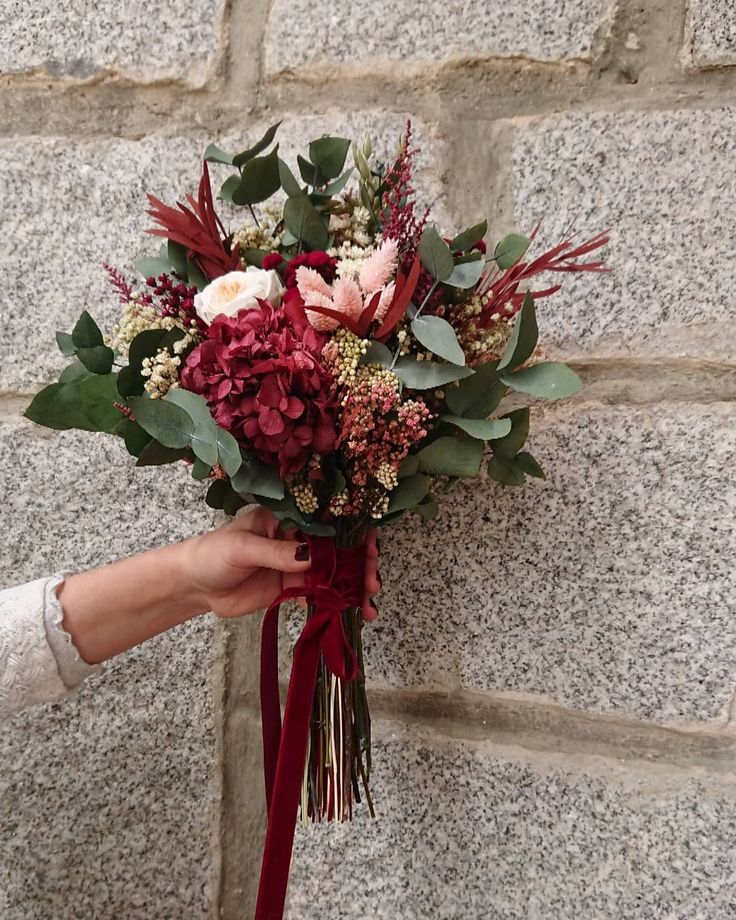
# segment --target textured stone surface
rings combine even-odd
[[[371,71],[400,62],[411,67],[422,67],[427,63],[514,56],[543,60],[588,58],[592,55],[597,31],[603,24],[612,5],[606,0],[570,0],[564,3],[546,0],[536,5],[532,17],[523,6],[506,4],[496,0],[471,0],[465,3],[421,2],[414,0],[401,4],[366,1],[340,5],[302,0],[276,0],[271,6],[266,41],[266,69],[271,73],[338,65],[352,71]]]
[[[733,248],[723,243],[736,234],[736,175],[731,167],[736,151],[736,108],[707,111],[590,114],[582,113],[528,122],[516,131],[513,150],[513,179],[516,226],[528,230],[542,219],[544,240],[556,243],[574,217],[576,228],[587,234],[611,226],[612,241],[608,254],[613,273],[601,278],[563,276],[566,289],[539,307],[545,344],[567,355],[732,358],[736,341],[736,283],[733,268]]]
[[[695,66],[712,66],[721,64],[736,65],[736,8],[730,0],[689,0],[688,13],[688,27],[690,44],[689,53],[691,61]]]
[[[165,917],[207,918],[213,870],[209,848],[214,809],[214,716],[210,689],[211,622],[203,617],[114,660],[73,699],[28,711],[3,723],[0,735],[0,914],[4,920],[88,920],[118,917],[135,920]],[[181,469],[137,470],[114,439],[84,434],[39,435],[28,423],[14,423],[0,428],[0,454],[3,476],[0,522],[4,536],[0,554],[0,587],[61,570],[89,567],[208,528],[212,513],[197,499],[201,490]]]
[[[84,307],[107,329],[119,314],[117,299],[108,286],[102,262],[129,270],[140,255],[156,253],[159,242],[143,233],[152,224],[145,213],[147,190],[171,203],[196,189],[200,171],[199,158],[210,138],[204,135],[184,138],[150,136],[140,142],[119,139],[77,143],[54,139],[24,138],[0,142],[0,182],[6,193],[0,224],[4,238],[0,260],[3,282],[0,298],[0,322],[5,331],[0,346],[0,390],[27,390],[53,377],[64,363],[54,343],[56,329],[69,330]],[[285,157],[292,158],[313,138],[332,131],[361,139],[366,132],[375,137],[377,155],[385,157],[394,152],[406,116],[369,113],[363,116],[335,114],[286,120],[280,133]],[[237,150],[258,138],[267,125],[252,125],[246,137],[233,135],[224,141]],[[426,157],[421,165],[420,180],[432,194],[436,183]],[[227,174],[224,168],[213,167],[214,187]],[[419,141],[426,140],[430,129],[417,125]],[[231,218],[235,225],[247,219],[241,209]]]
[[[180,2],[150,5],[138,0],[122,4],[106,0],[96,3],[85,0],[66,0],[53,4],[32,0],[7,0],[0,10],[0,73],[39,73],[79,81],[84,81],[110,75],[140,82],[176,80],[193,87],[201,87],[214,75],[223,49],[225,2],[221,0],[204,0],[196,4]]]
[[[732,785],[715,791],[696,779],[674,781],[656,773],[642,774],[551,758],[535,766],[518,751],[437,739],[424,734],[396,729],[376,745],[373,787],[380,818],[337,826],[316,826],[298,833],[290,893],[289,920],[337,920],[344,917],[370,917],[379,920],[490,920],[571,920],[669,920],[689,918],[721,920],[736,913],[734,893],[736,804]]]
[[[540,693],[571,707],[631,713],[659,720],[716,719],[732,697],[736,671],[736,578],[732,561],[736,548],[734,463],[736,446],[732,404],[702,406],[668,405],[646,408],[570,405],[536,411],[532,417],[531,449],[547,473],[548,481],[531,480],[515,491],[488,480],[458,487],[441,502],[440,515],[431,525],[411,520],[384,534],[381,569],[384,581],[379,620],[365,632],[368,677],[380,682]]]

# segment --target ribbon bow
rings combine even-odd
[[[365,545],[339,550],[332,539],[323,537],[304,537],[310,548],[311,566],[304,585],[288,588],[281,592],[266,611],[262,627],[261,666],[261,699],[265,781],[268,810],[268,826],[262,864],[255,920],[281,920],[285,901],[297,814],[310,729],[312,708],[320,656],[334,676],[350,682],[358,676],[358,660],[346,634],[342,614],[351,607],[362,606],[364,590]],[[302,597],[311,605],[312,611],[295,646],[282,728],[278,674],[278,625],[280,606],[284,601]]]

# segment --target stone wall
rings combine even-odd
[[[104,258],[125,268],[144,247],[144,190],[171,197],[195,183],[198,157],[209,140],[245,141],[282,117],[285,149],[323,132],[371,133],[386,153],[411,114],[423,149],[422,184],[443,220],[464,225],[487,214],[494,236],[543,221],[542,234],[554,240],[573,217],[582,231],[613,227],[610,277],[574,280],[539,309],[547,351],[572,362],[587,384],[574,401],[534,411],[532,447],[549,476],[513,491],[488,481],[455,490],[432,525],[398,527],[383,539],[381,617],[366,639],[375,718],[377,820],[298,833],[288,911],[291,920],[373,917],[388,920],[692,920],[736,917],[736,603],[735,528],[736,271],[736,12],[731,0],[487,0],[333,4],[320,0],[204,0],[164,3],[0,2],[0,270],[0,449],[3,484],[0,580],[6,585],[47,572],[91,566],[211,525],[192,482],[170,470],[137,472],[117,445],[103,438],[43,432],[20,418],[26,401],[60,367],[52,332],[68,327],[83,305],[108,321],[116,311],[99,266]],[[256,695],[257,623],[255,618],[224,629],[203,618],[117,660],[73,700],[20,715],[0,728],[0,917],[4,920],[148,920],[162,918],[241,920],[252,912],[263,822]]]

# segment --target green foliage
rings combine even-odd
[[[223,183],[220,188],[219,195],[219,199],[233,203],[233,193],[240,185],[240,175],[230,175]]]
[[[524,298],[521,309],[517,315],[513,330],[498,366],[499,371],[507,367],[512,369],[524,363],[533,353],[538,341],[538,329],[534,301],[532,296],[528,291]]]
[[[60,331],[56,333],[56,341],[60,351],[66,357],[73,357],[76,353],[76,345],[75,345],[71,334]]]
[[[393,370],[407,388],[418,390],[431,389],[463,378],[470,377],[475,372],[470,368],[449,363],[441,364],[425,361],[419,361],[411,355],[407,355],[398,359]]]
[[[159,329],[141,331],[131,342],[128,355],[128,365],[119,372],[118,379],[118,390],[122,397],[141,396],[144,392],[144,379],[141,374],[144,359],[155,356],[161,347],[167,330]]]
[[[256,144],[251,147],[232,157],[232,163],[239,169],[267,148],[273,141],[281,122],[279,121],[268,129]]]
[[[148,444],[144,447],[138,457],[136,467],[164,465],[180,461],[189,454],[186,448],[177,449],[166,447],[154,439],[151,439]]]
[[[423,231],[419,245],[418,252],[422,265],[439,281],[446,281],[453,272],[455,265],[450,249],[433,225],[428,225]]]
[[[194,462],[192,465],[192,478],[198,481],[202,481],[208,478],[212,470],[210,466],[199,458],[195,458]]]
[[[48,386],[38,393],[24,413],[26,417],[40,425],[57,430],[78,429],[98,432],[113,433],[121,419],[120,413],[112,404],[119,398],[114,374],[81,376]]]
[[[186,411],[172,402],[162,399],[152,399],[136,396],[130,398],[128,403],[139,425],[163,446],[176,449],[188,447],[192,441],[195,428],[193,420]]]
[[[304,190],[298,182],[287,164],[281,159],[279,159],[279,173],[281,185],[288,197],[294,197],[304,194]]]
[[[416,454],[408,454],[401,462],[398,471],[398,480],[412,476],[419,471],[419,461]]]
[[[500,241],[497,245],[494,252],[494,258],[499,268],[503,270],[510,268],[518,262],[526,252],[531,242],[530,238],[517,234],[509,234]]]
[[[384,344],[377,341],[373,341],[361,359],[360,363],[365,364],[376,364],[387,368],[391,366],[393,355],[389,348]]]
[[[144,278],[155,277],[168,272],[170,268],[168,257],[166,244],[162,244],[159,250],[159,255],[152,257],[143,257],[135,261],[135,268]]]
[[[414,318],[411,324],[411,330],[416,339],[430,351],[442,358],[456,365],[465,365],[465,356],[452,326],[443,318],[436,316],[425,316],[421,315]]]
[[[199,395],[183,389],[177,386],[167,392],[166,401],[182,409],[189,417],[193,424],[193,430],[189,442],[196,457],[204,463],[211,467],[218,463],[217,438],[217,426],[204,399]]]
[[[232,202],[238,205],[252,205],[267,200],[280,188],[281,182],[279,169],[278,146],[266,156],[249,159],[244,165],[238,187],[232,190]]]
[[[474,477],[478,473],[482,459],[484,447],[482,442],[473,438],[468,438],[462,437],[442,437],[434,441],[418,452],[419,468],[422,472],[440,475]]]
[[[513,486],[522,484],[527,471],[525,467],[531,468],[529,461],[519,458],[525,455],[518,454],[525,442],[529,433],[530,413],[529,408],[522,408],[509,413],[503,417],[511,422],[511,431],[507,436],[493,443],[494,457],[489,461],[488,468],[489,476],[495,480],[504,484]]]
[[[452,415],[444,415],[441,420],[453,425],[473,437],[484,441],[503,438],[511,432],[511,422],[507,419],[484,419],[464,418]]]
[[[447,387],[445,393],[445,402],[455,415],[468,419],[486,419],[499,405],[507,389],[506,385],[501,382],[496,371],[496,362],[487,362],[476,367],[473,375],[452,386]]]
[[[239,469],[232,478],[232,486],[239,494],[251,494],[277,500],[283,499],[285,494],[283,482],[279,478],[277,470],[254,457],[246,457]]]
[[[324,219],[316,209],[307,195],[304,194],[288,198],[284,207],[284,220],[287,228],[297,240],[302,242],[312,249],[320,250],[327,247],[329,236],[327,226]]]
[[[222,510],[225,498],[228,492],[231,491],[229,483],[226,480],[218,479],[213,481],[209,487],[205,497],[206,504],[213,509]]]
[[[474,287],[479,281],[485,266],[482,256],[479,253],[477,258],[467,259],[462,262],[456,263],[452,272],[445,282],[450,286],[462,289],[466,289]]]
[[[139,457],[142,452],[145,448],[152,440],[151,436],[135,422],[129,419],[123,418],[122,436],[127,450],[132,456]]]
[[[337,178],[342,173],[347,155],[351,145],[351,141],[343,138],[325,136],[310,143],[309,148],[309,156],[312,164],[317,168],[318,176],[322,181],[313,184],[323,185],[328,180]]]
[[[416,473],[400,480],[398,484],[391,492],[388,513],[405,510],[419,504],[429,491],[430,483],[429,478],[421,473]]]
[[[470,250],[482,240],[487,232],[488,226],[487,219],[463,231],[451,240],[450,245],[450,249],[454,252],[465,252]]]
[[[85,309],[76,323],[71,335],[74,346],[78,349],[83,348],[89,349],[100,345],[104,345],[104,339],[101,331],[89,313]]]
[[[215,144],[211,142],[206,149],[204,155],[204,159],[208,162],[215,162],[227,165],[233,165],[233,155],[227,153]]]
[[[104,345],[97,345],[90,348],[78,348],[76,353],[79,360],[90,372],[100,375],[107,375],[111,372],[114,361],[114,353],[111,348]]]
[[[565,398],[572,395],[581,389],[582,383],[577,374],[564,364],[552,362],[546,362],[524,368],[513,373],[501,374],[501,380],[515,390],[533,396],[551,400]]]
[[[546,479],[546,475],[532,454],[528,452],[522,452],[517,454],[516,461],[517,466],[527,475],[537,478]]]

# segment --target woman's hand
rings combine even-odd
[[[182,544],[184,573],[201,607],[223,617],[240,616],[266,607],[285,587],[302,584],[310,564],[307,544],[298,542],[291,536],[278,534],[278,521],[265,509],[259,508],[214,531],[199,536]],[[377,612],[371,597],[381,589],[377,569],[377,537],[374,529],[368,538],[363,614],[366,620],[374,619]]]

